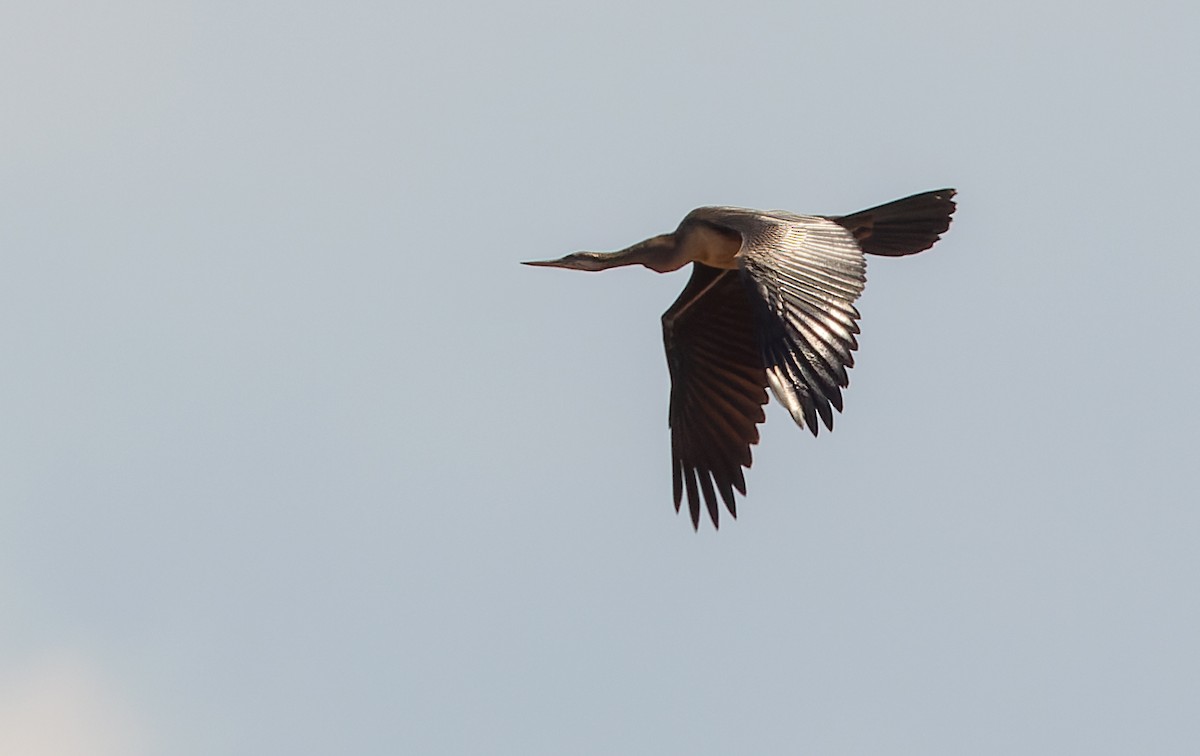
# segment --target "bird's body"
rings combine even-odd
[[[734,490],[747,493],[742,469],[751,467],[750,446],[758,441],[757,425],[763,421],[768,387],[799,425],[818,433],[818,418],[832,430],[832,409],[842,410],[841,390],[848,385],[847,371],[853,364],[859,315],[853,304],[865,286],[865,253],[899,257],[928,249],[949,226],[955,191],[947,189],[913,196],[847,216],[819,216],[728,207],[702,207],[688,214],[674,233],[657,236],[614,253],[579,252],[559,259],[526,264],[593,271],[637,263],[662,273],[693,265],[692,275],[680,296],[661,318],[671,379],[670,422],[672,441],[674,502],[677,510],[686,494],[693,525],[698,526],[702,501],[716,527],[721,499],[736,517]]]

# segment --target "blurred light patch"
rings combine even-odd
[[[147,731],[139,722],[124,692],[91,661],[74,652],[57,652],[9,669],[0,678],[0,754],[11,756],[136,756],[147,753]]]

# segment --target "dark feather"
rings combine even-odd
[[[683,292],[663,317],[664,342],[672,382],[669,418],[672,436],[673,492],[677,511],[685,495],[694,527],[698,527],[702,501],[714,525],[718,527],[720,503],[736,518],[735,490],[746,494],[742,467],[749,468],[752,461],[750,446],[758,441],[757,423],[763,422],[767,380],[757,342],[749,292],[737,271],[723,271],[694,262],[692,276]]]
[[[845,216],[829,218],[851,232],[864,252],[884,256],[907,256],[930,248],[949,227],[956,205],[953,199],[956,192],[952,188],[918,194]]]

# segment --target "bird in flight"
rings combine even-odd
[[[672,452],[674,504],[677,512],[685,495],[694,528],[698,529],[702,502],[716,528],[721,500],[736,519],[735,490],[746,495],[743,470],[751,466],[751,446],[759,440],[757,425],[763,422],[768,387],[798,425],[818,435],[818,420],[832,431],[834,408],[840,412],[857,341],[859,312],[853,307],[865,284],[865,253],[893,257],[911,255],[931,247],[948,228],[955,208],[953,188],[922,193],[845,216],[817,216],[729,207],[701,207],[689,213],[673,233],[656,236],[614,253],[576,252],[555,260],[531,261],[523,264],[589,271],[639,264],[662,274],[692,264],[692,275],[680,296],[661,317],[671,384],[669,416]]]

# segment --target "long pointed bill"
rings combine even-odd
[[[592,271],[601,270],[613,264],[606,261],[613,255],[603,253],[587,252],[574,252],[556,260],[535,261],[523,262],[527,265],[545,267],[555,267],[575,270]]]
[[[565,258],[558,258],[560,259],[536,261],[523,261],[521,264],[532,266],[549,267],[559,267],[568,268],[575,267]]]

